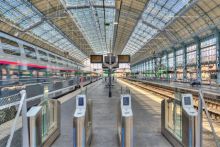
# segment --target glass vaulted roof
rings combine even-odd
[[[0,15],[3,16],[16,24],[21,28],[24,30],[43,20],[42,19],[43,15],[25,0],[1,0],[0,3]],[[73,43],[72,43],[63,35],[61,34],[57,28],[46,21],[45,20],[42,24],[37,26],[29,31],[35,34],[40,38],[55,46],[56,48],[69,52],[70,54],[71,55],[77,59],[81,60],[87,57],[86,56],[86,55],[79,50],[79,49],[75,47]]]
[[[66,5],[71,6],[75,6],[73,7],[75,8],[70,10],[72,15],[76,21],[79,25],[81,31],[92,48],[95,53],[98,54],[105,54],[109,52],[110,52],[112,46],[113,40],[114,24],[115,14],[115,10],[114,8],[115,4],[115,0],[105,0],[105,6],[109,6],[105,8],[105,14],[104,16],[103,0],[64,0],[66,1]],[[84,7],[78,9],[77,6],[80,7]]]
[[[180,10],[188,4],[190,0],[150,0],[147,5],[143,13],[141,18],[138,22],[136,26],[123,51],[122,54],[128,54],[133,55],[145,46],[147,42],[153,38],[157,33],[164,28],[167,23],[173,19]]]

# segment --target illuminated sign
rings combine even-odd
[[[118,55],[118,62],[121,63],[130,63],[130,55]]]
[[[93,63],[103,63],[103,56],[101,55],[90,55],[90,62]]]

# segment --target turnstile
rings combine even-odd
[[[28,120],[29,136],[30,143],[29,146],[32,147],[40,147],[42,144],[42,134],[41,136],[42,128],[42,111],[41,113],[42,106],[35,106],[33,107],[28,111],[27,116]]]
[[[196,118],[198,114],[194,107],[193,103],[193,99],[192,94],[182,94],[182,106],[183,110],[182,119],[183,122],[182,122],[184,133],[181,135],[183,135],[182,140],[183,145],[187,147],[196,147]]]
[[[87,147],[90,145],[92,137],[92,101],[90,100],[87,101],[86,99],[86,95],[77,95],[76,98],[76,108],[73,119],[73,147]]]
[[[197,127],[197,119],[198,113],[195,109],[194,107],[192,94],[181,94],[178,98],[172,99],[164,99],[161,103],[161,132],[169,141],[173,146],[178,147],[198,147],[196,139],[198,134],[196,133]]]
[[[121,99],[119,103],[118,116],[118,120],[117,124],[118,130],[118,135],[120,146],[121,147],[133,147],[133,114],[131,106],[131,96],[127,94],[123,94],[125,95],[121,95]]]
[[[28,129],[29,143],[29,147],[46,147],[51,146],[51,145],[56,139],[60,134],[60,103],[58,100],[50,99],[45,101],[44,101],[37,106],[33,106],[27,113],[28,123]]]

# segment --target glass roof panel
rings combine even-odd
[[[65,0],[66,2],[67,3],[71,5],[88,5],[89,4],[87,0]]]
[[[20,0],[2,0],[4,1],[0,1],[0,13],[8,19],[14,22],[20,26],[20,27],[24,29],[27,28],[32,25],[40,21],[41,21],[41,19],[40,15],[35,12],[30,8],[28,7],[26,3],[25,3]]]
[[[132,34],[127,43],[122,53],[123,54],[128,54],[132,55],[136,53],[139,50],[150,40],[161,30],[163,29],[168,22],[172,20],[179,11],[188,4],[190,0],[150,0],[147,6],[142,14],[142,19],[140,19]],[[134,51],[131,44],[132,40],[134,42],[139,42],[137,43],[141,46],[139,47],[135,47]],[[136,37],[136,35],[137,34],[140,36]],[[144,21],[147,23],[142,23]]]
[[[43,15],[34,8],[31,4],[26,1],[22,0],[2,0],[4,1],[0,1],[0,15],[4,15],[3,16],[19,26],[22,29],[27,29],[31,26],[41,21],[43,16]],[[86,55],[85,55],[78,49],[66,38],[61,34],[57,28],[50,24],[46,21],[43,22],[43,23],[36,27],[30,30],[30,31],[36,35],[40,38],[50,43],[56,47],[61,50],[67,50],[66,46],[67,47],[69,47],[68,50],[77,54],[73,54],[73,56],[77,59],[87,58],[86,57]],[[84,0],[80,0],[81,3]],[[72,45],[71,46],[71,47],[68,46]]]
[[[98,5],[102,6],[103,4],[103,0],[65,0],[67,4],[72,5],[80,6],[85,5],[89,5],[90,1],[93,5]],[[105,5],[111,6],[115,6],[115,0],[105,0]]]
[[[91,47],[94,51],[96,53],[103,53],[109,52],[113,42],[114,23],[115,15],[115,9],[111,8],[105,8],[105,21],[104,18],[104,12],[102,7],[95,7],[96,5],[100,6],[104,5],[102,0],[82,0],[84,1],[78,0],[66,0],[67,5],[83,6],[81,5],[90,6],[83,8],[79,9],[75,8],[76,9],[71,9],[71,13],[73,17],[76,21],[80,27],[80,29],[83,34]],[[115,5],[115,1],[113,0],[105,0],[105,5],[108,6],[113,6]]]

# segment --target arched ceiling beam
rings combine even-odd
[[[75,9],[81,9],[90,8],[92,6],[89,5],[73,5],[67,4],[66,7],[68,10]],[[103,8],[103,5],[95,4],[93,5],[91,5],[95,8]],[[105,5],[105,8],[108,8],[115,9],[115,6],[111,5]]]

